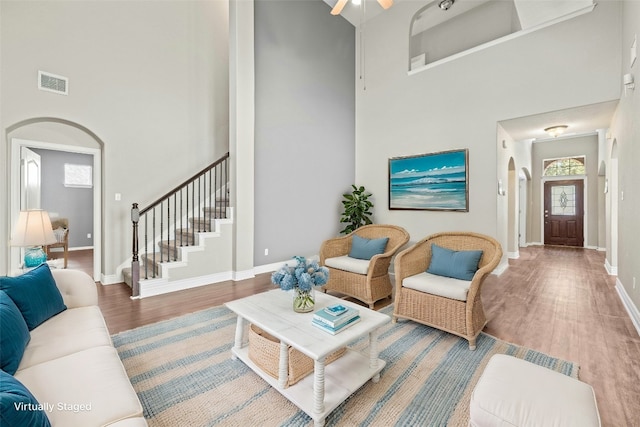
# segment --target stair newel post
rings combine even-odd
[[[131,211],[131,219],[133,226],[132,258],[132,297],[139,297],[139,273],[140,275],[139,258],[138,226],[139,220],[139,209],[137,203],[133,203]]]

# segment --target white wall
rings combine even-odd
[[[508,268],[507,258],[511,255],[517,256],[518,250],[518,235],[520,216],[515,210],[524,202],[527,206],[527,216],[530,216],[530,205],[529,200],[521,201],[520,196],[518,177],[526,170],[530,177],[531,167],[531,154],[532,144],[531,140],[521,141],[514,141],[499,123],[496,130],[497,134],[496,147],[497,152],[496,177],[494,194],[497,195],[496,230],[496,239],[503,245],[504,255],[498,271]],[[515,167],[514,176],[516,190],[512,193],[508,193],[509,173],[509,159],[513,159]],[[500,181],[505,192],[504,196],[498,193],[498,185]],[[508,229],[510,213],[513,220],[512,230]],[[523,185],[530,186],[530,181],[526,181]],[[509,205],[513,208],[513,212],[509,213]],[[525,223],[524,227],[528,228],[531,224]],[[515,199],[509,204],[510,198]],[[526,232],[528,238],[530,233]]]
[[[610,194],[610,197],[617,197],[619,210],[618,225],[618,284],[622,286],[634,305],[636,316],[640,316],[640,220],[640,193],[638,189],[640,156],[640,89],[640,57],[631,68],[629,58],[629,51],[635,35],[640,39],[640,2],[627,0],[623,3],[621,52],[623,52],[622,65],[616,76],[616,81],[622,91],[622,74],[633,73],[636,83],[636,89],[622,94],[611,129],[608,152],[611,156],[611,144],[616,141],[618,150],[619,178],[617,194]],[[612,168],[607,164],[607,177]],[[636,317],[636,322],[640,322],[640,317]],[[636,323],[636,327],[640,329],[640,323]],[[634,277],[636,282],[635,289],[633,285]],[[608,249],[607,256],[612,253]]]
[[[496,187],[496,171],[507,169],[498,164],[496,123],[502,120],[616,99],[619,95],[620,39],[620,4],[616,2],[603,2],[592,12],[411,75],[405,70],[408,59],[408,26],[412,16],[422,3],[408,1],[399,2],[367,24],[365,32],[365,72],[366,90],[360,84],[357,94],[356,181],[372,191],[376,205],[375,218],[378,223],[392,223],[406,227],[414,241],[434,232],[446,230],[469,230],[497,236],[499,216]],[[450,149],[469,148],[470,168],[470,209],[468,213],[420,211],[390,211],[386,209],[388,193],[387,174],[388,158]]]
[[[96,134],[103,143],[104,178],[103,183],[103,274],[114,274],[117,266],[131,256],[129,209],[134,201],[145,205],[228,151],[228,2],[224,0],[200,1],[177,1],[128,1],[108,2],[50,1],[4,1],[0,2],[1,76],[2,91],[0,98],[2,134],[1,164],[4,171],[8,160],[8,129],[25,120],[49,117],[59,118],[86,128]],[[63,96],[37,90],[36,82],[38,69],[69,77],[69,96]],[[11,225],[3,208],[0,220],[0,241],[7,242]],[[0,255],[0,274],[6,272],[6,245],[2,243]],[[6,182],[9,177],[4,175],[0,189],[0,201],[8,201]],[[33,139],[29,127],[21,127],[14,132],[27,139]],[[63,139],[72,139],[77,129],[68,126],[60,132],[69,132]],[[122,193],[122,201],[114,201],[114,193]]]

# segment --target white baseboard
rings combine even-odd
[[[606,270],[609,275],[617,276],[617,266],[613,266],[610,264],[608,259],[605,259],[605,263],[604,266]]]
[[[114,274],[110,275],[102,274],[101,277],[100,282],[104,285],[110,285],[118,283],[122,283],[124,281],[122,275]]]
[[[509,266],[508,261],[504,262],[502,262],[493,270],[491,274],[493,274],[497,276],[499,276],[507,270]]]
[[[169,282],[167,279],[156,279],[140,280],[140,293],[139,298],[144,298],[197,287],[225,281],[232,280],[232,272],[224,272],[191,278],[178,280]]]
[[[235,281],[239,281],[254,278],[255,274],[254,269],[250,269],[252,270],[236,271],[232,272],[232,275],[231,280]]]
[[[279,269],[282,265],[286,263],[286,261],[282,261],[280,262],[272,263],[254,267],[253,271],[256,275],[266,273],[273,272]]]
[[[616,280],[616,284],[615,289],[616,289],[623,304],[626,310],[629,315],[634,326],[640,336],[640,312],[631,299],[623,285],[618,278]]]
[[[516,252],[507,252],[507,257],[510,259],[518,259],[519,257],[519,251],[514,251]]]
[[[264,273],[273,272],[277,270],[285,264],[290,265],[295,265],[296,261],[292,258],[286,260],[254,267],[253,271],[256,275]],[[309,260],[315,260],[319,262],[319,255],[315,255],[307,256],[306,259]]]

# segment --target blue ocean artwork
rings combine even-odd
[[[467,150],[461,150],[417,156],[390,159],[389,165],[390,189],[389,209],[424,209],[447,210],[467,210]]]

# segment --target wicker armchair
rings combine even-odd
[[[51,221],[52,227],[56,236],[57,242],[46,246],[45,247],[46,254],[48,259],[51,257],[51,248],[62,248],[63,250],[64,268],[67,268],[68,262],[68,252],[69,246],[68,239],[69,227],[69,223],[67,218],[58,218]],[[62,231],[61,233],[58,233],[58,229]]]
[[[386,297],[391,297],[393,291],[388,271],[393,255],[410,239],[407,231],[401,227],[390,225],[383,225],[373,224],[360,227],[348,235],[330,239],[324,242],[320,249],[320,264],[328,267],[330,271],[328,283],[324,287],[324,291],[332,290],[352,297],[364,302],[373,308],[375,302]],[[389,238],[384,253],[373,256],[365,267],[366,272],[356,273],[332,267],[326,264],[327,259],[347,256],[351,250],[353,235],[368,239]]]
[[[445,232],[431,235],[399,253],[396,257],[394,265],[396,286],[393,322],[400,318],[409,319],[462,337],[468,340],[470,349],[475,350],[477,336],[487,323],[481,300],[481,287],[486,277],[498,264],[502,256],[502,247],[495,239],[481,234],[466,232]],[[409,277],[424,273],[430,265],[432,253],[431,249],[432,243],[455,251],[472,250],[483,250],[478,266],[478,269],[468,286],[465,301],[423,292],[403,286],[403,281]],[[441,278],[445,281],[457,279]],[[441,276],[434,276],[437,281]]]

